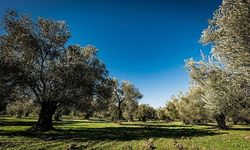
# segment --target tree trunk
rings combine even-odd
[[[118,110],[118,120],[122,120],[123,116],[122,118],[122,110]]]
[[[218,128],[223,129],[227,129],[228,127],[226,125],[226,121],[225,123],[226,117],[224,114],[218,114],[218,116],[217,114],[215,118],[216,118],[217,125],[218,123]]]
[[[146,122],[146,117],[144,115],[142,118],[143,123],[144,122]]]
[[[133,115],[129,115],[129,121],[134,122]]]
[[[29,117],[29,112],[26,112],[25,115],[25,117]]]
[[[92,118],[93,114],[93,110],[91,109],[87,110],[86,110],[84,114],[84,119],[89,120],[91,116]]]
[[[6,111],[7,103],[3,102],[1,103],[0,104],[0,115],[5,115],[6,113]]]
[[[122,116],[121,103],[119,103],[118,106],[118,119],[119,121],[122,120],[123,117]]]
[[[88,113],[87,112],[84,116],[85,121],[86,120],[89,120],[90,118],[90,114]]]
[[[37,122],[31,129],[31,131],[46,131],[54,129],[52,123],[52,116],[54,115],[57,108],[57,102],[51,101],[45,101],[47,102],[42,102],[41,109],[39,114],[39,118]]]

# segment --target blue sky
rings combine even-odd
[[[207,51],[209,49],[198,43],[201,32],[207,25],[207,20],[212,17],[213,11],[219,7],[221,0],[180,0],[176,1],[164,0],[73,0],[1,0],[0,5],[0,14],[2,15],[6,9],[13,8],[22,13],[28,13],[34,18],[41,16],[47,18],[58,20],[65,20],[68,25],[72,35],[69,44],[79,44],[84,45],[91,44],[96,46],[99,50],[99,56],[106,65],[111,75],[121,80],[128,80],[135,84],[143,94],[144,98],[139,102],[149,104],[155,107],[164,106],[166,102],[172,95],[176,94],[180,91],[186,91],[188,87],[189,79],[184,68],[184,60],[192,57],[196,59],[200,59],[200,49]]]

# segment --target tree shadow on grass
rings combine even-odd
[[[3,126],[31,126],[35,124],[35,122],[29,121],[26,122],[22,121],[14,121],[16,122],[10,121],[0,121],[0,127]]]
[[[185,127],[183,128],[192,127],[192,125],[180,125],[168,124],[164,123],[166,124],[155,124],[149,123],[151,124],[144,123],[146,124],[137,123],[129,124],[125,123],[121,123],[122,126],[131,126],[140,127],[149,128],[153,128],[168,127],[176,127],[180,128]]]
[[[65,134],[71,134],[86,138],[90,140],[112,140],[125,141],[136,140],[152,138],[184,138],[182,137],[188,138],[200,136],[210,136],[218,134],[218,133],[213,132],[206,130],[192,129],[184,128],[180,129],[160,128],[150,128],[130,127],[109,127],[105,128],[93,128],[78,130],[57,130],[64,133]]]
[[[25,121],[19,120],[21,121],[17,120],[13,121],[8,120],[0,119],[0,127],[3,126],[32,126],[37,122],[35,121]],[[54,120],[53,125],[68,125],[78,123],[75,121],[55,121]]]
[[[223,133],[217,133],[213,131],[205,129],[184,128],[181,124],[181,128],[169,128],[165,125],[163,129],[162,126],[149,126],[151,127],[145,126],[125,126],[121,125],[120,127],[114,127],[92,128],[86,128],[70,129],[69,127],[66,129],[58,128],[53,131],[49,132],[39,133],[35,133],[23,131],[10,131],[0,130],[0,136],[5,136],[12,137],[21,136],[25,137],[36,138],[44,140],[61,140],[84,141],[89,140],[98,141],[112,140],[121,141],[125,141],[138,140],[152,138],[188,138],[204,136],[211,136],[219,134],[225,134]],[[33,125],[35,122],[16,122],[16,124],[12,124],[8,126],[20,125],[24,126]],[[74,123],[74,121],[70,121],[69,123]],[[63,125],[68,122],[62,122]],[[7,126],[7,122],[5,125]]]
[[[248,128],[230,128],[226,130],[233,130],[246,131],[250,131],[250,127]]]
[[[231,125],[229,125],[228,128],[225,129],[224,130],[228,131],[233,131],[233,130],[237,131],[235,130],[242,131],[250,131],[250,127],[246,126],[248,125],[243,125],[246,127],[235,127]],[[209,126],[205,129],[211,130],[215,130],[213,129],[219,130],[223,130],[224,129],[222,129],[218,129],[220,128],[216,125],[207,125]],[[204,126],[203,124],[202,126]]]

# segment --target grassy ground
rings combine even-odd
[[[56,130],[44,133],[28,133],[24,131],[31,127],[35,121],[34,119],[17,119],[9,117],[0,117],[0,149],[14,150],[19,149],[29,149],[33,150],[38,149],[44,149],[65,150],[69,148],[89,149],[132,150],[141,150],[146,149],[149,147],[154,147],[161,150],[179,150],[183,149],[198,150],[203,150],[207,149],[216,150],[250,150],[250,126],[236,125],[238,126],[232,126],[230,130],[217,130],[214,125],[198,126],[190,126],[184,125],[178,122],[173,123],[153,122],[141,123],[143,122],[136,122],[132,123],[128,122],[124,122],[120,124],[96,120],[69,120],[69,119],[59,122],[54,123]]]

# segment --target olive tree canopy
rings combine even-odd
[[[52,117],[56,110],[58,105],[68,105],[73,106],[80,102],[84,105],[83,98],[104,96],[100,93],[102,88],[108,78],[108,73],[104,65],[97,57],[97,49],[92,46],[81,47],[80,45],[70,45],[66,44],[70,37],[70,33],[67,26],[64,21],[56,21],[49,19],[39,18],[35,21],[31,19],[28,15],[20,15],[14,11],[7,11],[3,19],[3,30],[0,35],[0,59],[1,79],[9,85],[15,85],[15,87],[21,87],[31,94],[34,98],[34,102],[40,104],[41,108],[38,121],[37,122],[33,129],[37,130],[48,130],[53,128],[52,123]]]

